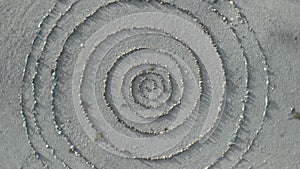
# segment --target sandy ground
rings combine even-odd
[[[293,106],[295,111],[300,111],[300,25],[300,2],[296,0],[281,1],[277,0],[254,0],[250,1],[242,0],[233,1],[246,17],[249,25],[253,29],[267,63],[268,69],[269,85],[268,102],[265,116],[261,123],[255,122],[260,116],[248,119],[249,130],[252,129],[250,124],[261,125],[258,134],[250,137],[256,139],[242,140],[251,142],[251,146],[243,156],[242,162],[234,167],[239,168],[272,168],[281,169],[285,168],[294,169],[300,168],[300,131],[300,120],[292,117],[291,110]],[[21,112],[20,96],[23,92],[21,88],[26,57],[32,48],[32,42],[37,32],[37,26],[53,5],[54,1],[41,0],[37,1],[26,0],[22,1],[16,0],[0,0],[0,7],[0,65],[0,79],[1,89],[0,93],[1,99],[0,106],[1,110],[0,117],[0,169],[25,168],[40,168],[44,167],[55,168],[64,168],[63,162],[52,159],[36,158],[34,151],[28,142],[27,136],[23,125],[24,121]],[[61,159],[73,168],[89,168],[93,167],[82,163],[90,161],[94,162],[98,168],[133,168],[137,167],[146,168],[171,168],[170,163],[177,163],[173,168],[197,168],[197,162],[193,162],[193,165],[185,164],[185,158],[196,159],[197,154],[176,157],[170,159],[166,162],[158,161],[142,161],[135,162],[131,159],[117,157],[105,151],[99,150],[100,154],[92,154],[92,150],[83,153],[87,153],[87,161],[80,157],[77,162],[75,157],[70,158],[62,152]],[[231,160],[235,162],[235,155],[232,160],[228,157],[225,162],[211,167],[226,168],[231,165]],[[44,155],[39,141],[33,140],[37,145],[38,155]],[[183,6],[191,4],[195,1],[180,2]],[[256,72],[255,63],[249,72]],[[250,107],[262,107],[262,105],[250,104]],[[60,149],[60,142],[52,141],[59,146],[55,149]],[[260,95],[255,95],[254,99],[260,99]],[[255,82],[255,76],[248,79]],[[260,89],[261,95],[264,95],[264,89]],[[71,153],[66,149],[66,154]],[[229,38],[228,43],[232,44]]]

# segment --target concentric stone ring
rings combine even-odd
[[[118,1],[112,2],[71,0],[67,2],[57,2],[41,24],[29,54],[24,74],[21,102],[24,121],[29,143],[36,154],[71,168],[101,168],[105,160],[116,160],[115,168],[143,165],[143,166],[160,167],[166,164],[171,167],[180,168],[187,166],[191,168],[212,168],[219,165],[231,167],[243,165],[242,160],[250,149],[262,126],[268,101],[268,67],[259,44],[250,26],[228,18],[240,18],[246,20],[237,7],[226,1],[221,1],[213,4],[206,1],[199,1],[192,3],[174,0],[166,2],[158,1]],[[43,165],[48,165],[45,160],[40,159]],[[28,129],[32,126],[33,130]]]

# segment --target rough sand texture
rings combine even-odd
[[[297,0],[279,1],[275,0],[199,1],[195,0],[133,1],[53,1],[34,1],[0,0],[0,7],[0,82],[1,86],[0,141],[0,168],[108,168],[243,168],[300,168],[300,135],[299,131],[300,91],[300,4]]]

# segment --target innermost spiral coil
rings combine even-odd
[[[141,50],[138,50],[125,55],[124,59],[120,59],[114,67],[109,73],[106,85],[109,89],[106,93],[106,100],[111,100],[112,104],[116,107],[117,111],[131,112],[132,111],[144,118],[154,118],[166,114],[175,106],[179,103],[184,89],[180,70],[175,61],[171,59],[168,55],[148,49]],[[163,59],[167,61],[164,63],[159,61]],[[173,87],[176,89],[174,92]],[[177,72],[177,75],[174,73]]]

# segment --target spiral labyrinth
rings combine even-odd
[[[252,167],[247,161],[247,156],[263,124],[268,104],[268,66],[264,55],[252,29],[237,5],[232,1],[222,1],[213,3],[209,1],[167,1],[76,1],[57,1],[40,24],[30,52],[27,57],[21,98],[22,114],[29,144],[38,160],[46,167],[87,168],[105,168],[106,161],[117,161],[111,168],[131,168],[135,166],[173,168],[181,168],[185,166],[189,168],[240,167]]]

